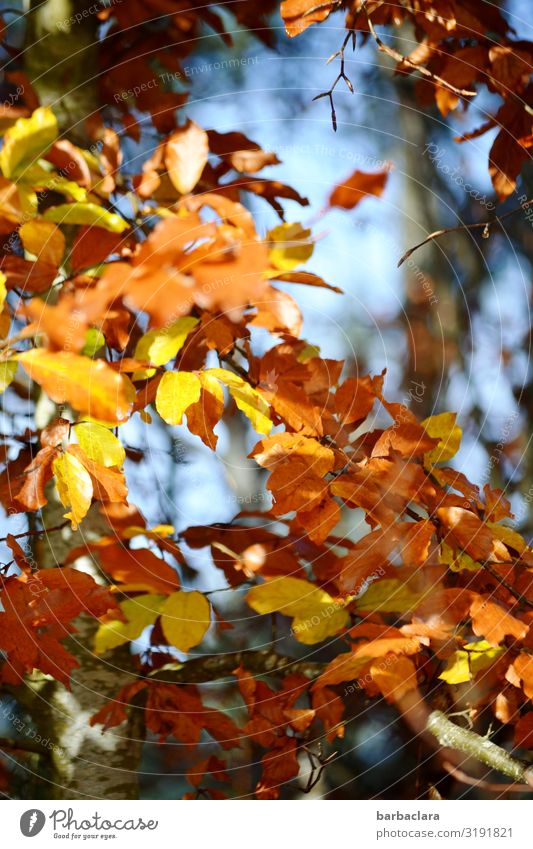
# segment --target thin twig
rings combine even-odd
[[[337,128],[337,118],[334,103],[333,94],[339,82],[343,80],[351,93],[354,93],[353,85],[345,71],[345,51],[350,39],[352,42],[352,50],[355,50],[356,44],[356,34],[354,30],[349,30],[344,39],[341,48],[329,57],[326,64],[330,64],[335,58],[340,58],[340,70],[330,89],[319,94],[313,98],[313,102],[324,97],[328,97],[330,104],[333,130],[336,132]]]
[[[465,97],[472,96],[476,96],[477,91],[458,88],[453,85],[441,77],[433,73],[423,66],[418,65],[404,55],[385,44],[381,39],[377,33],[364,3],[362,6],[366,16],[370,32],[376,43],[379,50],[395,60],[395,61],[407,66],[416,71],[425,77],[432,80],[458,96]]]
[[[404,253],[396,266],[399,267],[415,252],[420,248],[432,241],[437,239],[446,234],[477,229],[484,229],[483,235],[486,239],[490,234],[490,227],[500,224],[504,220],[520,211],[525,209],[533,204],[533,199],[530,199],[502,215],[494,217],[492,220],[467,224],[463,224],[455,227],[447,228],[438,230],[432,233],[421,242]]]
[[[8,535],[4,537],[0,538],[0,542],[7,542],[8,536],[16,540],[22,538],[29,536],[38,535],[44,535],[61,530],[65,527],[70,524],[70,520],[65,520],[64,522],[54,527],[49,528],[45,528],[38,530],[31,530],[14,535]]]
[[[518,600],[523,604],[533,609],[533,601],[529,599],[513,587],[506,579],[499,575],[497,571],[491,567],[493,566],[487,562],[483,562],[483,566],[488,573],[502,586],[506,589]],[[511,565],[510,563],[505,565]]]

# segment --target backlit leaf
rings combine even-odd
[[[201,383],[199,378],[196,374],[185,372],[165,372],[158,388],[156,398],[156,408],[159,414],[167,424],[178,425],[182,423],[183,415],[189,406],[199,400],[201,391]]]
[[[431,437],[441,439],[436,447],[424,455],[424,464],[428,469],[437,464],[448,460],[454,457],[460,447],[462,435],[462,430],[456,423],[456,413],[442,413],[425,419],[422,423],[426,431]]]
[[[99,424],[92,422],[81,422],[73,428],[79,443],[84,452],[89,458],[102,465],[107,467],[114,466],[122,466],[126,456],[125,450],[118,439],[111,430]]]
[[[103,653],[140,637],[145,628],[153,624],[160,614],[160,610],[165,600],[165,596],[150,594],[145,594],[119,603],[119,607],[127,620],[114,619],[101,623],[95,635],[94,642],[94,652],[99,655]]]
[[[70,453],[64,453],[53,461],[53,470],[56,480],[59,497],[63,505],[70,508],[70,512],[66,513],[64,517],[71,521],[73,529],[76,529],[87,513],[91,504],[93,492],[91,477],[80,461]]]
[[[128,223],[117,214],[109,211],[93,203],[85,203],[78,202],[70,204],[63,204],[48,208],[43,215],[44,220],[62,224],[69,224],[95,226],[114,233],[121,233],[129,227]]]
[[[306,580],[283,576],[254,587],[247,593],[246,600],[250,607],[260,614],[278,612],[293,618],[292,631],[295,638],[306,645],[320,642],[338,633],[349,624],[349,616],[342,602],[335,601],[328,593]]]
[[[135,351],[135,358],[141,361],[148,361],[156,365],[162,365],[174,358],[181,349],[187,337],[194,327],[198,324],[199,320],[193,317],[183,317],[164,328],[157,328],[149,331],[143,335],[137,344]],[[150,377],[155,373],[155,369],[147,369],[136,373],[135,377]]]
[[[185,127],[176,129],[167,139],[165,147],[165,163],[171,182],[180,194],[185,194],[191,192],[198,182],[207,161],[209,146],[207,133],[190,120]]]
[[[123,421],[128,417],[133,399],[131,385],[124,376],[116,372],[104,360],[94,360],[65,351],[51,352],[43,348],[35,348],[16,356],[31,378],[41,385],[50,398],[57,403],[67,402],[77,411],[88,414],[94,419],[111,423]]]
[[[227,387],[237,406],[247,417],[256,431],[263,434],[268,435],[274,425],[269,416],[269,405],[262,395],[239,376],[227,370],[219,368],[206,369],[205,374],[213,377],[220,381]]]
[[[308,260],[313,253],[314,245],[310,240],[311,230],[303,228],[300,223],[284,223],[269,231],[267,238],[270,242],[269,260],[275,268],[281,271],[291,271]]]
[[[37,108],[29,118],[19,118],[13,126],[5,133],[4,144],[0,153],[0,167],[4,176],[8,178],[20,175],[26,167],[45,153],[57,138],[58,132],[57,120],[51,108],[47,106]]]
[[[201,642],[210,624],[210,606],[208,601],[202,593],[195,591],[191,592],[179,591],[169,595],[162,608],[161,625],[165,637],[171,645],[186,653]]]
[[[487,640],[468,644],[461,649],[453,653],[448,659],[445,670],[438,677],[450,684],[458,684],[467,682],[479,672],[489,667],[505,650],[501,647],[493,647]]]

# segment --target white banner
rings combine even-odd
[[[433,846],[440,849],[497,849],[525,849],[532,845],[531,826],[531,809],[525,801],[498,800],[494,801],[393,802],[355,801],[260,802],[256,801],[210,802],[209,812],[202,814],[194,803],[173,801],[95,801],[47,802],[8,801],[2,807],[2,845],[8,847],[30,847],[37,849],[68,844],[125,847],[157,847],[163,849],[192,844],[202,849],[212,845],[219,849],[280,849],[292,846],[324,847],[342,843],[344,849],[378,847],[385,849],[429,849]]]

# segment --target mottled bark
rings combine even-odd
[[[97,84],[98,65],[97,18],[94,12],[96,4],[81,0],[30,0],[30,10],[26,19],[27,25],[24,58],[24,67],[42,103],[53,107],[62,131],[75,141],[85,141],[85,119],[93,114],[99,107]]]

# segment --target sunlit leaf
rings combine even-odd
[[[201,383],[199,378],[196,374],[185,372],[165,372],[158,388],[156,398],[156,408],[160,416],[167,424],[178,425],[182,423],[183,416],[189,406],[199,400],[201,391]]]
[[[31,378],[41,385],[50,398],[57,403],[68,402],[75,410],[91,415],[94,419],[109,423],[125,420],[129,414],[133,398],[131,386],[123,376],[114,370],[103,360],[94,360],[65,351],[51,352],[43,348],[35,348],[16,356]]]
[[[157,365],[165,364],[175,357],[182,347],[193,328],[198,324],[199,320],[193,317],[183,317],[164,328],[157,328],[149,331],[143,335],[137,344],[135,351],[135,358],[141,361],[147,361]],[[134,378],[149,377],[155,373],[155,369],[147,369],[136,373]]]
[[[246,602],[257,612],[263,614],[278,612],[293,618],[292,633],[297,640],[305,644],[312,644],[320,642],[338,633],[349,624],[349,616],[342,603],[336,601],[326,592],[306,580],[283,576],[254,587],[246,594]]]
[[[103,653],[140,637],[145,628],[153,624],[160,614],[161,609],[165,600],[165,596],[150,594],[143,594],[119,603],[119,608],[127,620],[114,619],[101,623],[95,635],[94,642],[94,652],[99,655]]]
[[[167,597],[161,612],[161,626],[164,634],[169,643],[181,651],[186,653],[193,647],[200,643],[209,627],[211,614],[208,600],[202,593],[195,591],[191,592],[179,591]]]
[[[58,127],[56,118],[50,106],[38,107],[29,118],[19,118],[16,122],[6,133],[4,139],[4,144],[0,152],[0,168],[4,176],[8,178],[20,175],[24,169],[48,150],[58,136]]]
[[[91,422],[81,422],[73,428],[79,443],[84,452],[89,458],[106,467],[117,466],[119,467],[123,465],[126,455],[125,450],[118,439],[111,430],[101,425]]]
[[[479,672],[489,667],[504,651],[504,647],[494,647],[485,640],[465,645],[463,649],[454,652],[448,659],[446,668],[438,677],[450,684],[458,684],[467,682]]]
[[[310,240],[311,230],[303,228],[300,223],[283,223],[268,232],[267,239],[271,244],[269,255],[269,260],[276,269],[283,271],[291,271],[308,260],[312,256],[314,245]]]
[[[259,433],[268,435],[273,427],[269,414],[270,408],[268,403],[261,394],[240,377],[232,372],[219,368],[206,369],[205,374],[214,377],[228,387],[230,393],[239,409],[247,416],[255,430]]]
[[[128,223],[116,213],[112,213],[96,204],[76,202],[71,204],[63,204],[48,208],[42,216],[46,220],[61,224],[69,224],[95,226],[116,233],[121,233],[129,227]]]
[[[424,455],[424,464],[428,469],[440,462],[447,461],[454,457],[460,447],[462,435],[462,430],[456,423],[456,413],[442,413],[425,419],[422,424],[429,436],[441,439],[436,447]]]
[[[64,453],[53,461],[53,471],[55,476],[59,496],[62,503],[65,507],[70,507],[70,511],[64,516],[71,521],[73,529],[76,529],[87,513],[91,504],[93,492],[91,477],[80,461],[70,453]]]

